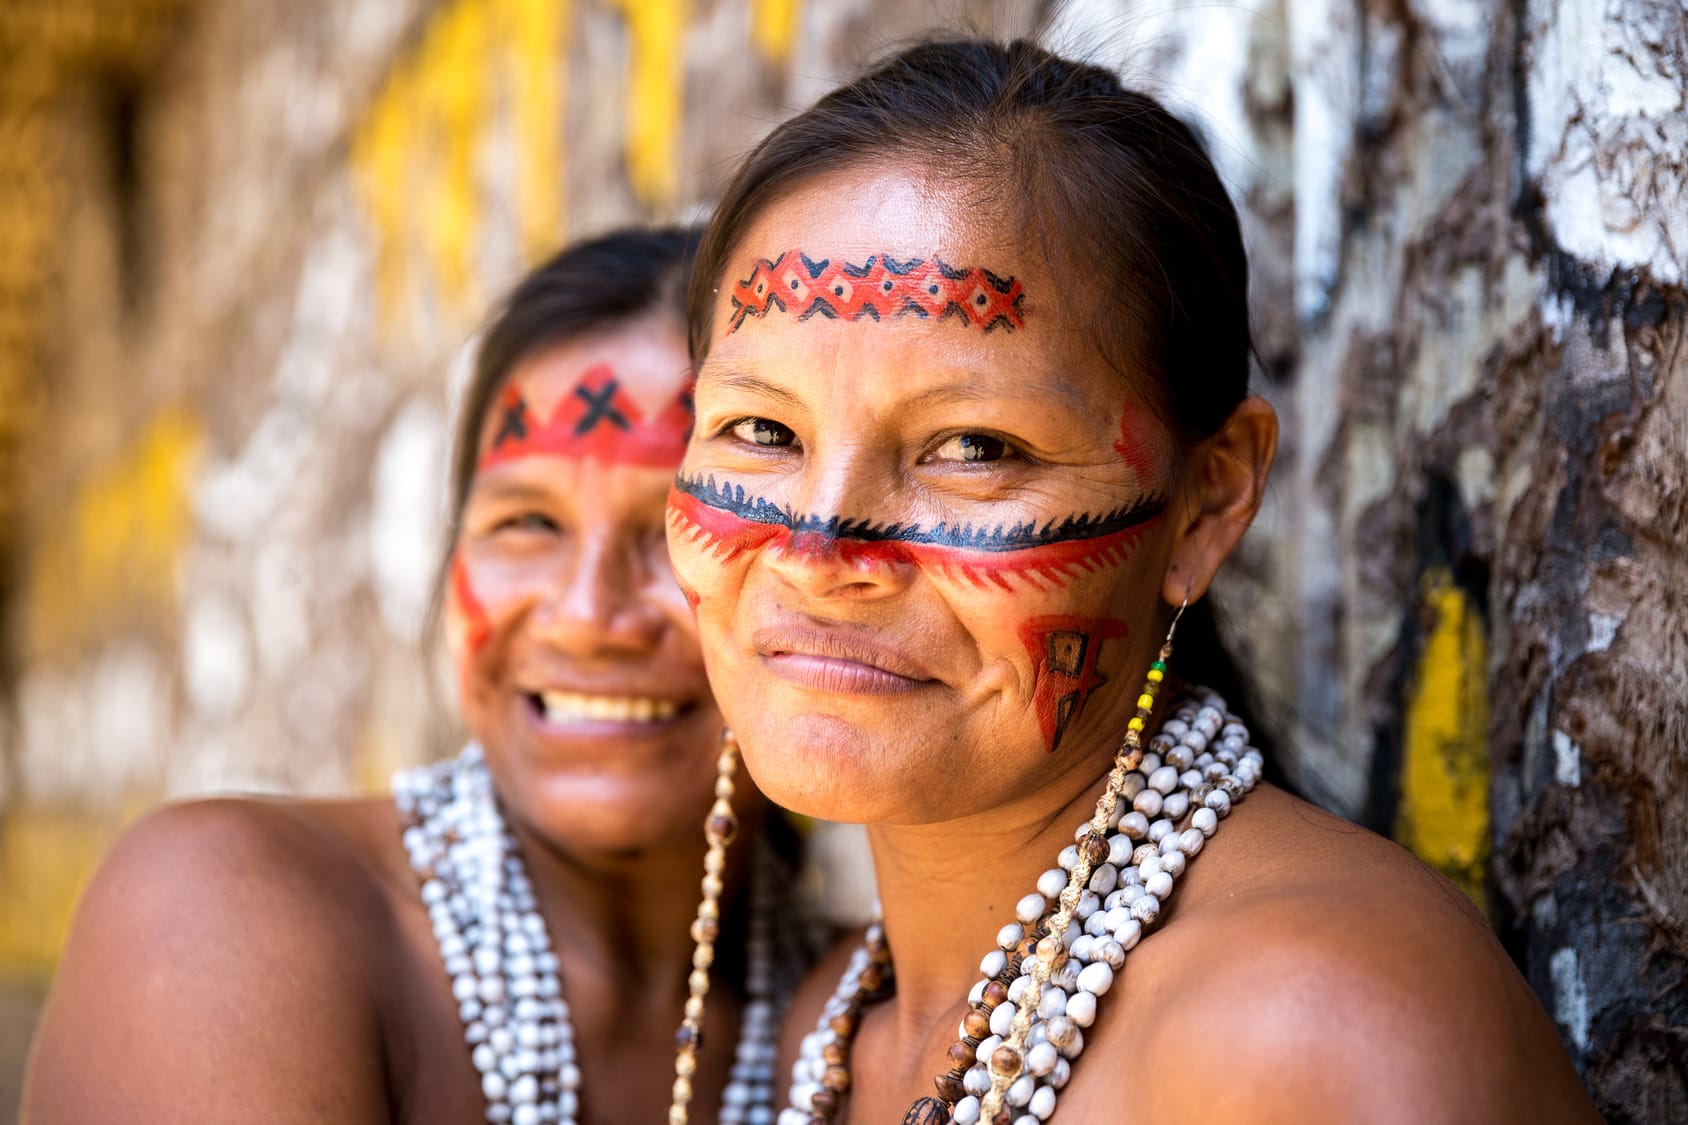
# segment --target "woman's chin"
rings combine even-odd
[[[923,793],[920,745],[857,727],[832,716],[803,715],[786,722],[762,720],[737,733],[745,767],[759,789],[776,804],[801,815],[842,823],[861,823],[918,816],[934,794]]]
[[[508,812],[551,847],[572,855],[623,853],[704,841],[703,826],[712,795],[713,768],[706,766],[681,776],[644,773],[579,775],[552,771],[515,779],[511,785],[499,785]]]

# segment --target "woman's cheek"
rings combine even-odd
[[[776,528],[751,525],[701,503],[694,497],[677,489],[670,489],[666,522],[669,560],[680,591],[695,615],[703,605],[736,586],[754,553],[774,535]]]
[[[475,663],[491,638],[491,621],[461,548],[453,556],[445,610],[448,648],[457,677],[461,697],[467,700]]]
[[[951,576],[931,574],[933,585],[943,591],[952,613],[965,623],[980,653],[988,661],[1001,661],[1018,669],[1019,705],[1035,715],[1045,751],[1054,754],[1072,742],[1072,730],[1085,714],[1099,710],[1097,699],[1120,689],[1120,674],[1132,650],[1126,598],[1131,585],[1124,565],[1107,567],[1057,585],[1016,583],[1005,589],[981,590]]]

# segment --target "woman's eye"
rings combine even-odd
[[[974,462],[987,462],[998,461],[1012,456],[1012,450],[1003,440],[984,434],[962,434],[947,440],[933,454],[934,458],[940,460]]]
[[[730,432],[741,441],[754,445],[781,447],[797,445],[796,434],[788,427],[769,419],[757,417],[744,419],[736,423],[730,428]]]
[[[499,531],[509,530],[553,533],[559,530],[557,523],[548,517],[537,513],[526,513],[505,518],[495,525],[494,530]]]

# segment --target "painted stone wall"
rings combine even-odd
[[[0,819],[0,989],[0,1023],[45,980],[80,881],[119,826],[156,800],[225,788],[323,793],[378,787],[392,766],[445,751],[457,738],[418,635],[439,532],[450,386],[479,313],[524,266],[564,239],[634,218],[696,218],[739,150],[880,48],[940,24],[1025,33],[1117,68],[1196,118],[1245,213],[1264,391],[1281,410],[1286,440],[1267,510],[1222,583],[1235,637],[1254,665],[1293,780],[1311,797],[1402,839],[1483,905],[1542,996],[1604,1110],[1614,1122],[1688,1118],[1688,815],[1688,626],[1688,390],[1683,347],[1688,216],[1688,18],[1677,0],[1245,0],[1242,4],[844,0],[0,0]]]

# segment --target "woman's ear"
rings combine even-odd
[[[1216,433],[1199,443],[1192,452],[1192,465],[1181,500],[1183,522],[1174,541],[1163,587],[1163,598],[1171,605],[1199,599],[1253,520],[1262,502],[1266,480],[1275,456],[1278,428],[1275,409],[1263,399],[1252,394],[1239,404]]]

